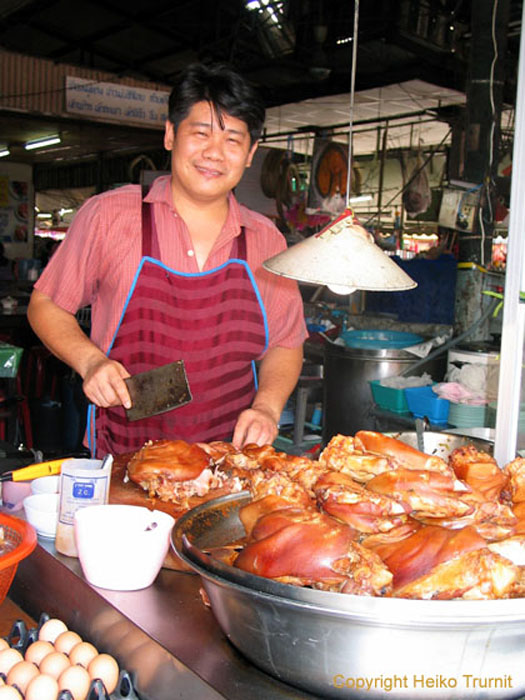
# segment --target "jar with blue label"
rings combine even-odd
[[[74,557],[78,556],[74,533],[74,517],[77,510],[92,505],[100,505],[108,503],[112,463],[113,459],[111,455],[107,455],[103,460],[91,459],[69,459],[62,462],[61,473],[59,511],[55,546],[57,551],[65,555]]]

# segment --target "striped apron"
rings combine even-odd
[[[88,441],[92,454],[99,458],[109,453],[114,455],[138,450],[147,440],[170,439],[183,439],[189,442],[220,440],[231,440],[238,414],[252,404],[256,389],[255,360],[261,357],[268,346],[268,328],[264,305],[252,273],[246,261],[246,240],[244,228],[233,242],[229,260],[218,267],[201,273],[181,273],[160,262],[160,251],[152,205],[142,202],[142,256],[125,303],[121,317],[108,351],[107,356],[122,363],[131,375],[183,359],[193,399],[190,403],[159,415],[132,422],[127,421],[124,407],[96,408],[90,407],[88,415]]]

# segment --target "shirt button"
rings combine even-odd
[[[195,253],[194,254],[194,250],[191,249],[187,251],[187,255],[191,257],[193,257]]]

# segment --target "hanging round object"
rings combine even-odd
[[[345,193],[348,169],[348,161],[346,153],[338,144],[330,143],[325,147],[318,160],[315,175],[315,180],[317,188],[322,197],[326,198],[334,196],[337,193],[341,194]]]
[[[323,198],[330,198],[337,194],[344,195],[346,192],[348,172],[348,155],[343,147],[336,143],[328,143],[318,157],[314,175],[316,189]],[[350,190],[354,194],[359,194],[361,187],[361,177],[358,168],[352,166]]]
[[[281,162],[285,154],[281,151],[276,149],[269,149],[263,161],[261,172],[261,187],[265,196],[269,198],[275,198],[281,173]]]

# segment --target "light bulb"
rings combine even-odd
[[[332,284],[328,284],[328,289],[334,293],[340,295],[347,295],[351,294],[356,291],[356,288],[343,285]]]

